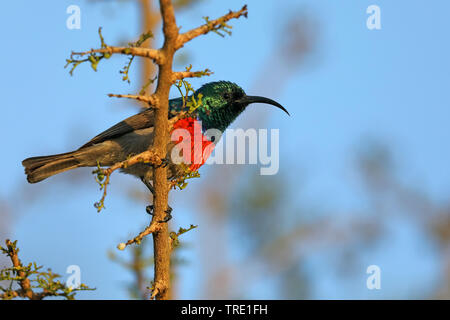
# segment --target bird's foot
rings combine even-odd
[[[166,215],[162,221],[158,221],[161,223],[166,223],[172,219],[172,215],[171,214],[173,210],[169,205],[167,210],[165,210]]]
[[[153,205],[149,205],[146,207],[146,211],[148,214],[153,216],[154,214],[153,209],[154,211],[154,207]]]
[[[161,159],[161,164],[155,167],[157,168],[161,167],[165,168],[166,167],[170,164],[170,160],[168,156],[165,156],[167,157]]]
[[[171,220],[172,216],[171,214],[173,210],[169,205],[167,210],[165,210],[166,215],[163,220],[157,222],[162,223],[166,223]],[[152,205],[148,205],[146,208],[146,212],[151,215],[154,216],[154,206]]]

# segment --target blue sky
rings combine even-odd
[[[197,39],[185,46],[195,69],[210,68],[215,72],[211,77],[192,81],[194,88],[210,80],[226,79],[236,82],[253,95],[266,95],[254,86],[256,75],[264,74],[266,87],[275,86],[278,80],[270,75],[270,64],[265,73],[260,70],[277,41],[277,29],[293,9],[307,12],[318,22],[318,36],[315,50],[275,99],[287,107],[293,117],[287,118],[282,112],[270,111],[269,127],[280,128],[281,167],[286,172],[305,172],[309,178],[305,183],[310,202],[319,201],[325,193],[330,199],[324,206],[337,206],[343,210],[360,208],[364,202],[355,190],[349,167],[357,144],[373,137],[388,143],[393,149],[395,159],[402,164],[395,172],[408,184],[420,187],[437,201],[447,201],[450,187],[450,151],[448,147],[450,110],[448,20],[450,2],[363,0],[231,1],[206,1],[176,16],[183,31],[198,25],[204,16],[216,17],[231,9],[237,9],[247,2],[250,17],[233,22],[233,35],[224,39],[213,34]],[[131,3],[95,4],[84,1],[33,2],[16,0],[4,3],[0,16],[3,42],[1,76],[3,123],[2,128],[4,155],[1,160],[2,176],[0,198],[7,199],[26,183],[20,161],[29,156],[57,153],[76,148],[94,135],[134,112],[122,102],[108,98],[105,94],[135,92],[136,86],[121,81],[119,71],[127,61],[125,57],[114,58],[102,63],[95,74],[88,65],[79,65],[72,78],[63,67],[70,52],[98,46],[97,28],[102,25],[104,38],[109,45],[136,38],[139,32],[137,7]],[[142,203],[132,203],[121,191],[120,185],[112,183],[105,213],[97,214],[92,205],[101,196],[89,170],[85,170],[84,182],[68,183],[66,179],[57,176],[42,183],[46,187],[43,195],[27,206],[20,203],[21,215],[15,217],[10,236],[19,240],[24,260],[36,260],[60,273],[70,264],[81,265],[83,281],[98,288],[96,293],[82,293],[82,298],[126,298],[126,293],[119,286],[130,277],[121,268],[109,262],[105,253],[138,230],[146,220]],[[369,253],[367,260],[385,266],[391,284],[384,297],[408,297],[409,279],[425,273],[429,274],[417,287],[433,286],[437,270],[434,247],[415,227],[403,222],[392,221],[394,243],[389,250]],[[325,268],[317,268],[315,293],[317,298],[342,298],[375,297],[362,289],[346,288]],[[366,28],[366,8],[372,4],[380,5],[382,30],[371,31]],[[80,5],[82,15],[81,30],[68,30],[66,8],[72,4]],[[187,266],[181,296],[187,298],[198,272],[194,263]],[[193,222],[193,213],[181,208],[176,211],[175,225]],[[269,109],[253,108],[241,116],[251,117]],[[312,268],[322,265],[323,256],[310,258]],[[194,233],[185,236],[193,247],[198,236]],[[128,176],[120,180],[128,185],[139,183]],[[423,255],[411,249],[418,245],[425,246]],[[40,185],[24,186],[31,195]],[[136,63],[130,72],[138,76]],[[52,186],[52,181],[62,182]]]

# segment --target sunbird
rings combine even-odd
[[[96,136],[76,150],[60,154],[27,158],[22,161],[28,183],[36,183],[56,174],[81,167],[100,167],[111,166],[128,158],[132,155],[136,155],[150,149],[153,143],[154,131],[154,112],[153,108],[148,108],[118,123]],[[228,81],[218,81],[205,84],[194,93],[194,97],[201,98],[201,102],[198,107],[183,118],[174,123],[173,127],[179,129],[185,129],[192,134],[192,129],[194,121],[201,121],[201,130],[202,134],[211,129],[217,129],[222,132],[243,112],[248,105],[255,103],[271,104],[289,114],[285,108],[277,102],[271,99],[259,96],[248,96],[243,89],[236,84]],[[154,190],[152,185],[153,165],[142,163],[137,164],[121,169],[122,172],[136,176],[142,181],[154,195]],[[180,111],[186,103],[185,99],[181,97],[169,100],[169,119],[173,117]],[[181,170],[180,164],[176,164],[168,157],[164,163],[168,168],[168,179],[178,176]],[[206,145],[213,143],[213,147],[217,144],[220,138],[214,139],[205,136],[202,143],[202,152]],[[201,159],[201,163],[191,164],[190,169],[197,170],[207,159]],[[168,141],[168,155],[175,144],[173,141]],[[165,220],[170,220],[171,216],[168,210]],[[147,212],[151,214],[152,206],[147,206]]]

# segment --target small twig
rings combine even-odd
[[[108,94],[108,97],[125,98],[134,99],[143,102],[148,103],[153,108],[157,108],[159,105],[157,97],[154,95],[141,95],[123,94]]]
[[[126,160],[119,162],[104,170],[105,175],[109,175],[115,170],[128,167],[138,163],[143,163],[150,164],[158,166],[162,164],[162,158],[157,155],[156,153],[151,150],[147,150],[137,155],[133,156]]]
[[[229,13],[217,19],[209,21],[209,19],[206,24],[186,32],[179,35],[178,36],[176,44],[176,49],[183,47],[185,43],[203,34],[206,34],[212,31],[216,30],[216,31],[228,21],[232,19],[236,19],[242,16],[248,17],[247,16],[248,13],[246,4],[238,11],[229,11]]]
[[[179,232],[173,232],[175,231],[170,232],[171,246],[172,250],[179,246],[180,242],[178,238],[185,233],[186,233],[198,227],[197,225],[192,225],[192,223],[188,229],[180,227],[178,231]]]
[[[174,72],[172,76],[172,83],[175,83],[176,81],[181,80],[186,78],[190,78],[206,76],[210,76],[213,72],[212,72],[208,69],[206,69],[202,71],[188,71],[178,72]]]
[[[123,250],[128,246],[132,244],[140,244],[140,243],[144,237],[148,235],[156,232],[160,230],[161,226],[161,223],[157,221],[153,218],[149,226],[147,227],[135,237],[134,238],[129,240],[125,243],[121,243],[116,247],[120,250]]]
[[[108,47],[97,49],[92,49],[88,51],[82,52],[72,52],[70,57],[77,56],[81,56],[94,54],[96,53],[113,55],[111,54],[123,54],[128,55],[139,56],[148,58],[152,59],[155,63],[160,64],[164,64],[164,57],[158,49],[145,48],[141,47],[124,47],[106,46]]]

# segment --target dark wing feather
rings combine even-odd
[[[96,136],[88,142],[78,149],[80,149],[118,137],[136,130],[142,129],[150,127],[154,125],[154,110],[151,108],[143,110],[139,113],[128,118],[120,122],[103,132]],[[169,109],[172,111],[180,111],[183,102],[182,98],[177,98],[169,100]],[[169,113],[169,119],[175,116],[171,113]]]
[[[81,147],[80,149],[118,137],[136,130],[142,129],[150,127],[154,125],[154,109],[147,109],[122,121],[96,136],[88,142]]]

